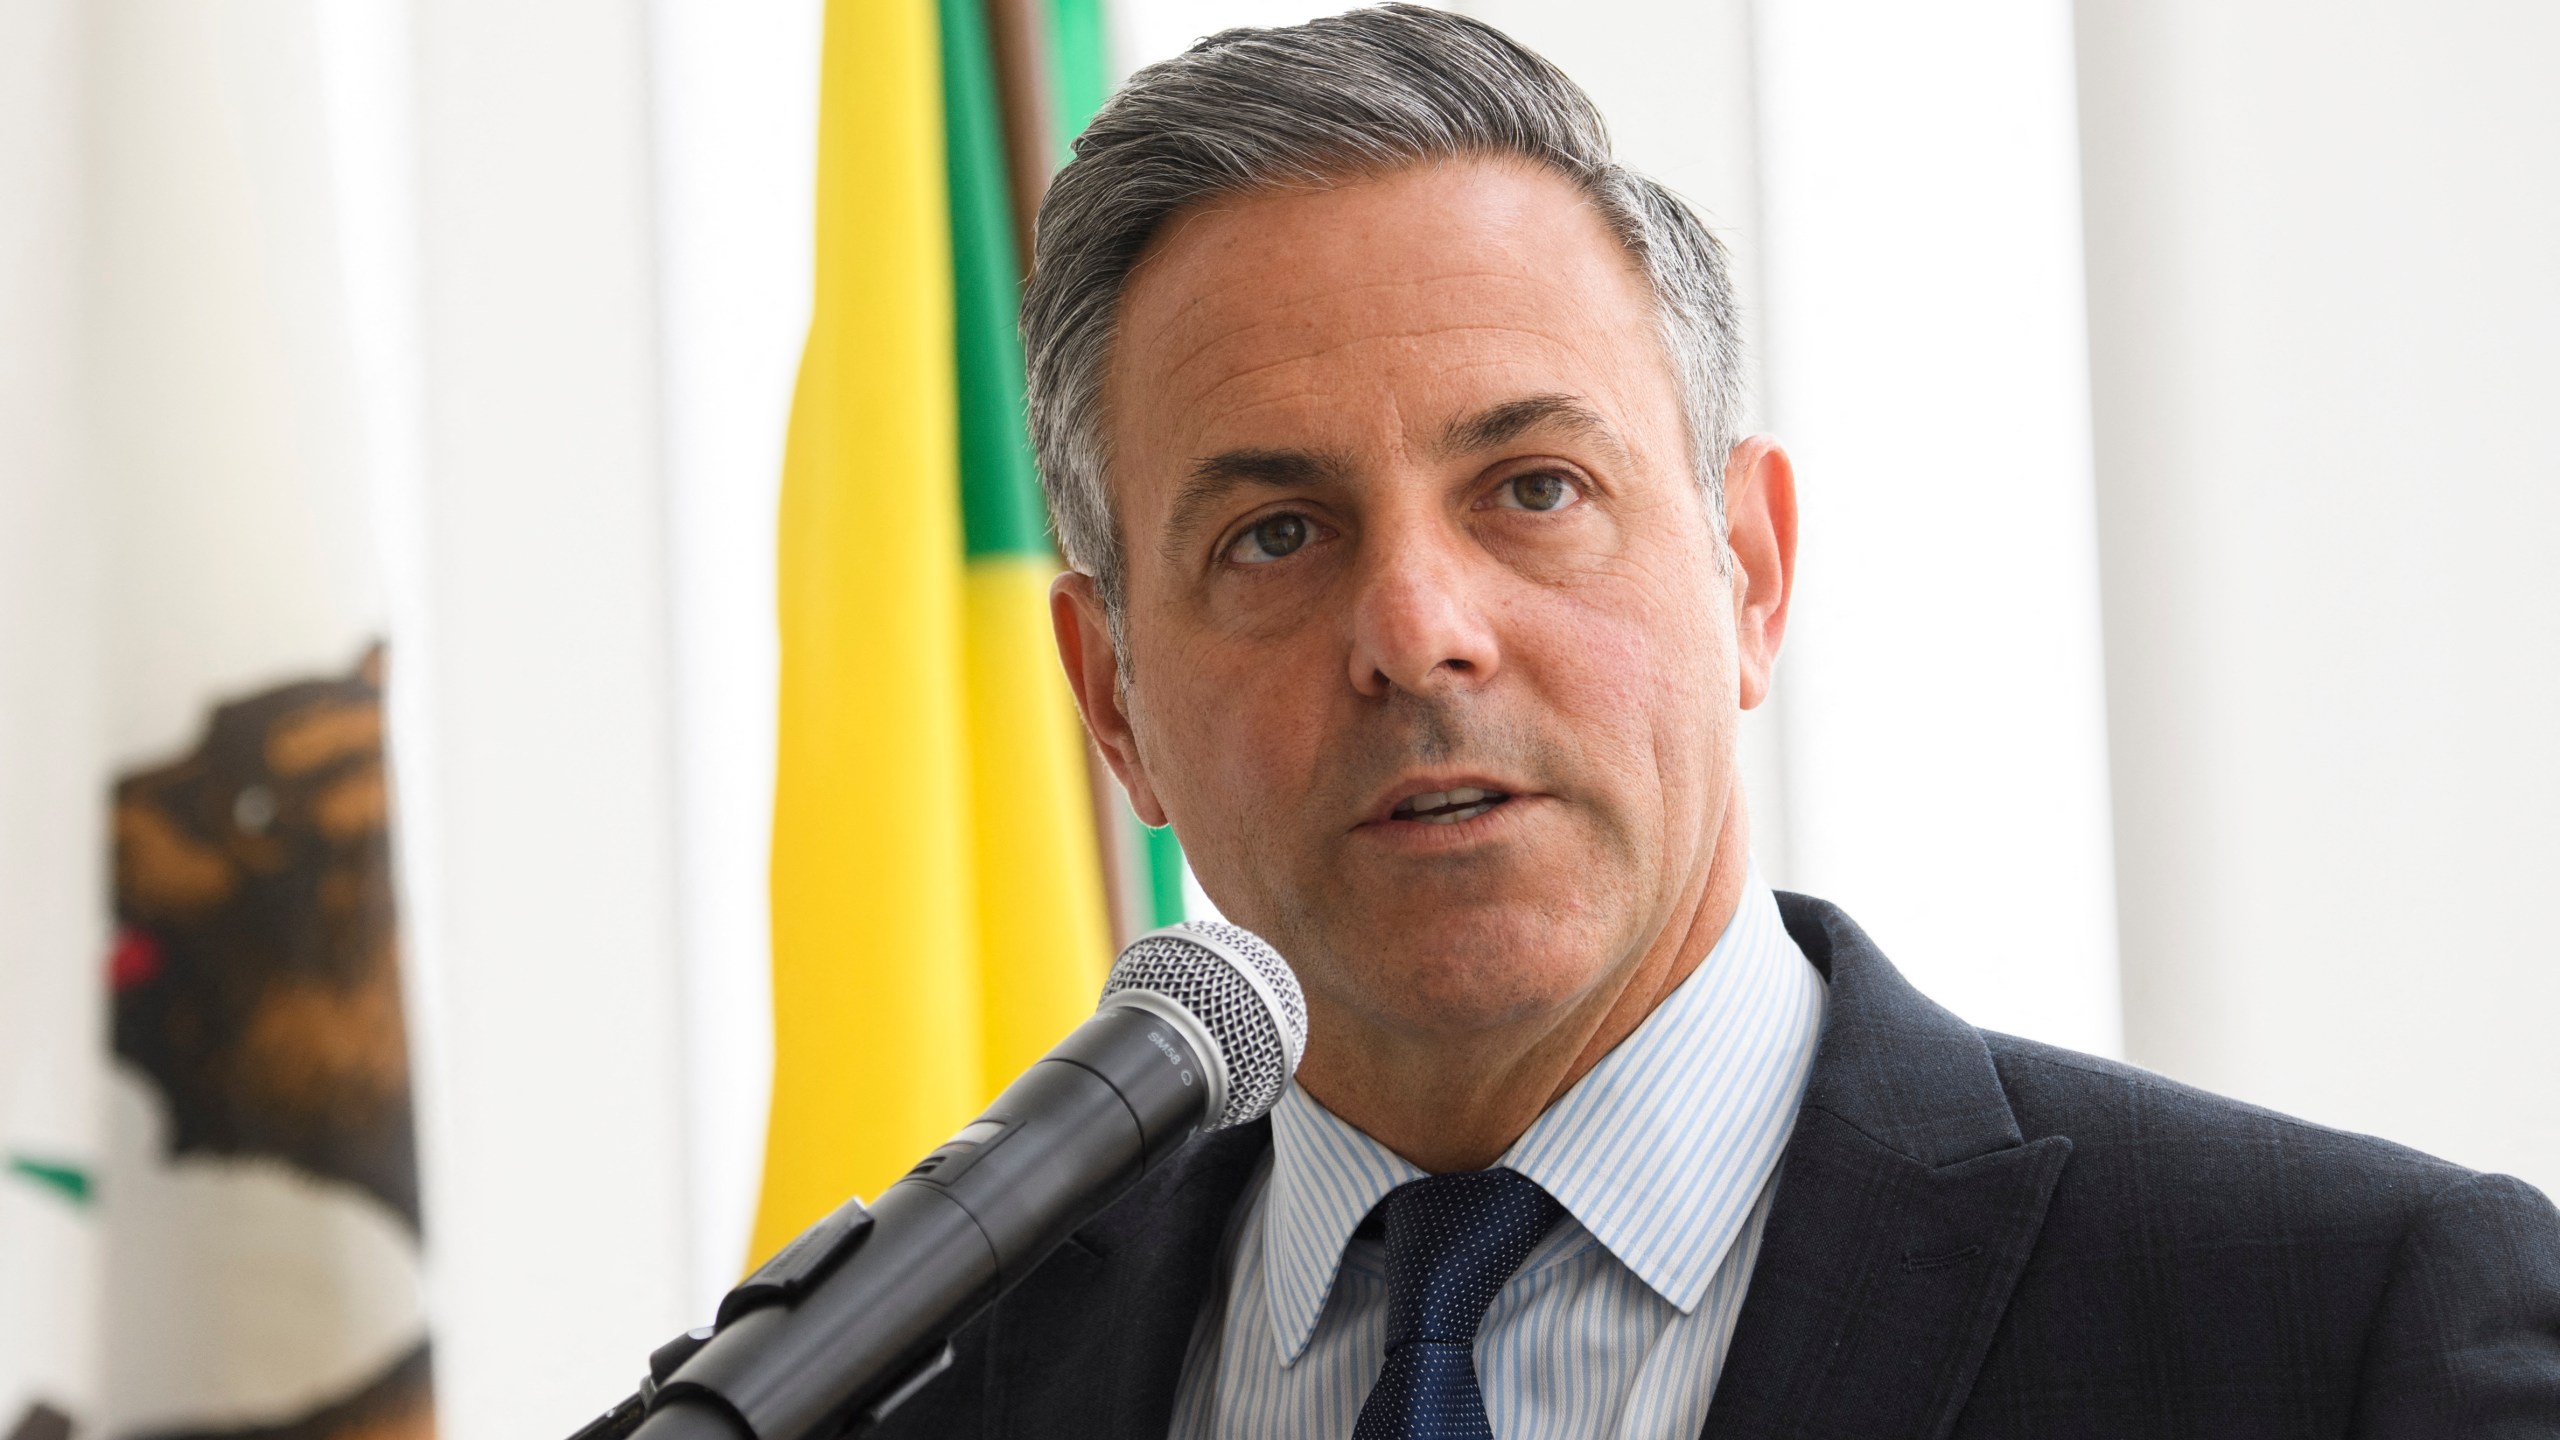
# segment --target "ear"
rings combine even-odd
[[[1119,663],[1100,596],[1091,576],[1070,570],[1053,580],[1050,601],[1056,643],[1074,697],[1088,729],[1142,822],[1156,828],[1168,822],[1144,769],[1122,701]]]
[[[1725,477],[1725,504],[1735,572],[1733,578],[1740,707],[1747,710],[1762,704],[1770,690],[1787,620],[1795,571],[1798,516],[1792,462],[1774,438],[1763,435],[1745,439],[1730,452]]]

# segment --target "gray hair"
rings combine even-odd
[[[1740,419],[1740,357],[1733,297],[1722,246],[1686,204],[1662,185],[1615,163],[1602,118],[1588,97],[1556,67],[1484,23],[1414,4],[1387,4],[1280,29],[1231,29],[1135,74],[1074,143],[1075,158],[1057,175],[1037,216],[1035,262],[1023,305],[1030,423],[1044,486],[1065,560],[1093,577],[1117,633],[1125,595],[1124,546],[1107,493],[1102,394],[1121,294],[1152,235],[1173,213],[1218,196],[1276,188],[1319,187],[1416,164],[1467,156],[1516,155],[1550,168],[1577,186],[1651,285],[1662,340],[1681,393],[1692,466],[1723,549],[1723,467]]]

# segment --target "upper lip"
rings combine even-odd
[[[1362,823],[1382,823],[1392,819],[1397,808],[1417,796],[1467,789],[1473,789],[1515,798],[1525,793],[1523,788],[1511,782],[1481,775],[1460,775],[1416,777],[1401,779],[1387,789],[1380,800],[1367,813]]]

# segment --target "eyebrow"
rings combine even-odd
[[[1622,468],[1631,464],[1630,452],[1616,431],[1599,412],[1577,396],[1550,392],[1507,401],[1458,419],[1444,429],[1436,447],[1441,455],[1462,455],[1507,445],[1540,428],[1559,430],[1599,445],[1613,463]]]
[[[1208,457],[1194,464],[1174,498],[1164,536],[1165,557],[1177,563],[1215,506],[1240,488],[1284,489],[1303,488],[1342,481],[1353,467],[1342,458],[1314,452],[1279,449],[1237,449]]]

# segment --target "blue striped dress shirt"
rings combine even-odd
[[[1536,1181],[1568,1212],[1495,1297],[1479,1332],[1475,1357],[1492,1432],[1503,1440],[1663,1440],[1700,1433],[1758,1250],[1776,1170],[1812,1068],[1826,993],[1821,979],[1784,930],[1772,895],[1754,871],[1736,915],[1701,966],[1497,1160]],[[1354,1232],[1387,1191],[1424,1173],[1292,1085],[1274,1110],[1272,1154],[1243,1197],[1182,1375],[1172,1432],[1176,1440],[1297,1440],[1348,1435],[1383,1362],[1388,1305],[1383,1246]]]

